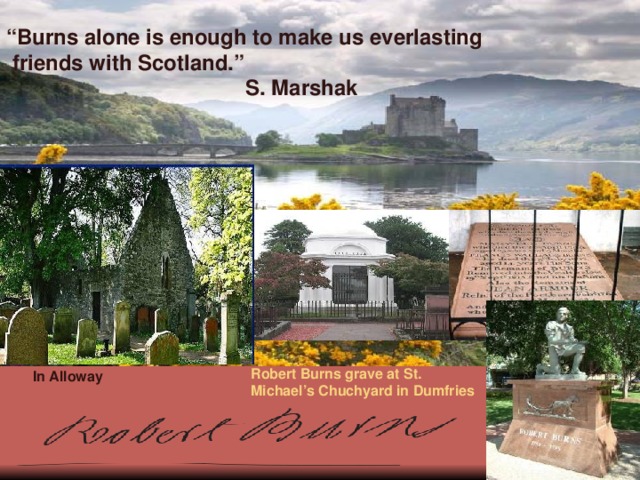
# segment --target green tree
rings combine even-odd
[[[436,262],[448,262],[448,245],[445,240],[427,231],[418,223],[398,215],[384,217],[374,222],[370,221],[364,224],[370,228],[379,236],[388,240],[387,247],[387,251],[395,255],[402,253],[416,257],[423,260],[430,260]]]
[[[296,220],[285,220],[273,226],[273,227],[266,232],[266,238],[264,245],[269,251],[285,252],[297,254],[302,254],[304,251],[304,243],[311,232],[303,223]]]
[[[58,279],[66,273],[79,266],[96,266],[101,264],[103,256],[103,240],[109,239],[108,244],[117,249],[114,239],[118,237],[117,233],[130,226],[133,220],[133,210],[136,203],[141,203],[149,190],[151,178],[159,172],[155,169],[45,168],[0,169],[0,223],[12,227],[0,229],[0,274],[4,277],[0,287],[0,295],[21,292],[28,284],[34,307],[55,306],[56,302]]]
[[[190,222],[191,227],[200,231],[207,240],[203,243],[199,261],[206,267],[201,277],[202,282],[211,296],[215,297],[225,290],[233,290],[240,295],[244,302],[249,302],[251,298],[251,274],[253,231],[252,186],[252,172],[250,168],[240,167],[236,168],[198,168],[193,170],[190,186],[193,212]]]
[[[435,262],[428,260],[422,260],[409,255],[399,254],[395,260],[382,262],[380,265],[371,267],[375,275],[380,277],[387,276],[394,279],[395,300],[400,308],[410,308],[414,297],[421,303],[430,287],[438,289],[448,284],[449,271],[448,262]]]
[[[335,147],[342,143],[339,136],[335,134],[325,133],[318,133],[315,137],[319,146],[324,147]]]
[[[283,143],[283,139],[279,132],[272,130],[267,131],[267,132],[259,134],[256,138],[255,143],[258,151],[263,151],[277,147]]]
[[[634,300],[635,301],[611,302],[602,302],[607,304],[605,321],[603,326],[603,330],[610,340],[612,349],[619,358],[623,382],[622,386],[623,398],[628,398],[629,383],[633,375],[640,367],[640,326],[640,301]]]
[[[323,274],[328,268],[318,260],[305,260],[295,253],[263,251],[255,262],[255,284],[256,300],[263,302],[278,302],[292,307],[298,300],[300,289],[304,286],[315,288],[330,288],[330,281]]]

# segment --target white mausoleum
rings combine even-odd
[[[387,240],[376,235],[374,231],[362,224],[340,232],[312,233],[305,242],[305,251],[301,256],[305,259],[318,259],[328,268],[324,275],[331,281],[332,289],[303,287],[300,293],[300,303],[313,301],[331,302],[338,305],[349,305],[373,302],[384,302],[393,305],[394,299],[393,279],[386,277],[376,277],[367,266],[379,264],[382,260],[394,260],[395,256],[386,252]]]

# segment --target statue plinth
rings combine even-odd
[[[578,381],[587,381],[587,375],[583,372],[576,374],[537,374],[535,377],[536,380],[551,380],[558,381],[556,380]]]
[[[607,382],[588,380],[567,380],[567,375],[562,375],[563,379],[539,380],[513,380],[509,381],[513,386],[513,420],[500,448],[500,452],[596,476],[603,477],[618,457],[618,445],[616,436],[611,424],[611,385]]]

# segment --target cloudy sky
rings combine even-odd
[[[335,211],[323,210],[309,211],[301,210],[297,211],[287,210],[256,210],[254,223],[255,241],[255,258],[265,249],[264,244],[266,231],[284,220],[296,220],[305,224],[312,233],[340,233],[361,225],[368,221],[376,221],[388,216],[399,215],[419,224],[427,231],[448,241],[449,241],[449,210],[387,210],[383,211],[359,210],[339,210]]]
[[[158,97],[166,101],[185,103],[213,99],[259,102],[272,105],[283,103],[312,106],[334,102],[337,97],[251,97],[246,94],[246,80],[253,78],[265,83],[274,78],[305,82],[327,80],[333,83],[351,79],[360,95],[398,86],[414,84],[441,78],[471,77],[492,73],[517,73],[550,78],[604,80],[640,87],[640,28],[640,0],[605,0],[561,2],[554,0],[397,0],[238,0],[232,1],[162,0],[108,1],[34,0],[10,1],[0,0],[0,60],[10,62],[14,55],[41,57],[63,57],[69,54],[83,59],[121,53],[133,59],[144,53],[159,57],[175,57],[182,54],[216,58],[224,53],[231,55],[233,71],[196,73],[182,72],[97,72],[86,69],[61,75],[90,82],[109,93],[125,92]],[[23,28],[38,32],[76,32],[81,35],[95,30],[145,33],[148,28],[167,36],[172,32],[221,32],[237,29],[250,35],[253,30],[270,33],[307,31],[311,28],[337,36],[339,32],[363,32],[365,37],[374,32],[409,32],[416,28],[423,32],[439,32],[454,29],[458,32],[482,32],[482,46],[478,49],[461,46],[382,46],[360,45],[283,48],[274,44],[268,47],[240,46],[225,51],[218,47],[154,46],[20,46],[15,35],[6,34],[12,28]],[[233,61],[236,54],[244,56],[242,61]]]

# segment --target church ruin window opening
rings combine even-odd
[[[170,287],[170,256],[166,253],[162,255],[162,263],[161,284],[162,288],[169,289]]]

